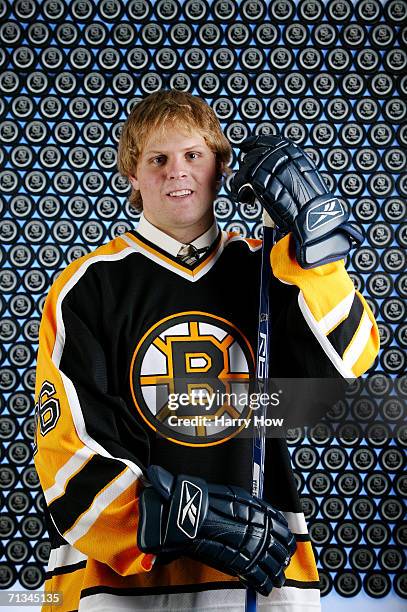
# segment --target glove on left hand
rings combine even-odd
[[[295,240],[297,262],[304,268],[310,268],[346,257],[353,242],[362,243],[363,235],[355,226],[348,222],[350,214],[346,204],[331,194],[312,160],[294,143],[281,136],[271,136],[262,135],[247,137],[239,146],[245,154],[238,170],[231,182],[232,195],[237,202],[253,202],[256,197],[282,232],[292,232]]]
[[[140,498],[140,515],[138,533],[138,547],[144,552],[184,555],[198,560],[225,573],[238,577],[246,584],[267,596],[274,586],[281,587],[285,580],[284,572],[296,548],[295,539],[283,514],[264,501],[254,497],[241,487],[212,484],[198,477],[181,475],[175,477],[162,467],[153,465],[146,471],[151,484],[142,491]]]

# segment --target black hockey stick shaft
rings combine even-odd
[[[267,392],[268,386],[270,351],[270,284],[271,274],[270,253],[275,240],[275,231],[274,224],[269,215],[264,211],[263,216],[263,238],[261,264],[258,331],[256,370],[256,383],[259,387],[258,392]],[[261,404],[256,414],[259,418],[253,429],[252,474],[252,495],[261,498],[263,494],[265,443],[265,429],[264,420],[266,416],[266,406]],[[257,612],[257,594],[254,588],[248,588],[246,594],[246,612]]]

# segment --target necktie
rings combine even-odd
[[[182,263],[191,266],[195,264],[203,254],[207,252],[208,247],[199,250],[191,244],[187,244],[182,246],[177,255],[177,258],[181,260]]]

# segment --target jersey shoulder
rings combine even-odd
[[[71,287],[77,284],[84,276],[88,270],[95,270],[94,266],[100,262],[104,262],[118,259],[125,255],[129,248],[128,244],[119,236],[114,238],[90,252],[70,262],[59,274],[52,284],[51,288],[53,292],[60,293],[64,287]]]
[[[228,232],[224,231],[224,248],[233,244],[238,244],[243,246],[243,248],[247,248],[250,252],[255,252],[261,249],[262,245],[262,240],[258,239],[244,237],[237,232]]]

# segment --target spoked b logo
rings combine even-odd
[[[193,311],[174,314],[159,321],[146,332],[134,351],[130,368],[130,386],[135,407],[146,424],[158,434],[177,444],[192,446],[209,446],[224,442],[243,429],[243,420],[251,414],[252,407],[243,400],[254,372],[254,354],[249,342],[238,328],[223,318],[203,312]]]

